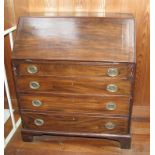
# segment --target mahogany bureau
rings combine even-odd
[[[21,130],[23,141],[33,141],[33,136],[44,135],[44,134],[51,135],[76,136],[95,138],[104,138],[114,140],[120,142],[121,148],[130,148],[131,142],[130,128],[133,99],[135,64],[135,43],[134,20],[131,14],[113,14],[99,15],[93,14],[85,14],[78,16],[63,16],[63,15],[47,17],[21,17],[19,21],[12,59],[17,94],[23,129]]]

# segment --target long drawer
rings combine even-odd
[[[22,113],[23,124],[25,129],[29,129],[33,130],[55,132],[53,131],[62,132],[72,132],[79,133],[77,132],[84,133],[97,133],[116,134],[127,134],[128,132],[128,118],[124,117],[120,118],[113,117],[115,118],[108,118],[92,116],[72,115],[64,115],[66,114],[59,115],[61,114],[55,115],[49,115],[42,113]]]
[[[83,76],[87,77],[91,76],[98,77],[110,77],[125,78],[127,79],[131,77],[132,75],[132,71],[133,65],[131,64],[129,64],[105,63],[79,62],[70,63],[68,62],[60,62],[46,63],[42,63],[38,62],[40,63],[22,63],[18,65],[17,66],[17,71],[18,75],[28,75],[47,76]]]
[[[129,80],[123,80],[113,79],[107,80],[100,78],[77,78],[53,77],[40,77],[26,76],[16,77],[17,91],[20,92],[32,92],[30,93],[38,92],[57,93],[63,93],[82,94],[91,94],[110,95],[130,95],[131,89],[131,84]]]
[[[130,99],[127,97],[113,97],[109,96],[109,97],[96,96],[76,95],[57,95],[59,94],[51,95],[33,95],[35,94],[28,95],[24,94],[26,95],[20,95],[19,98],[20,107],[22,110],[37,111],[55,112],[59,112],[64,113],[64,112],[71,113],[89,113],[105,115],[105,114],[110,115],[128,115],[129,113],[129,106]]]

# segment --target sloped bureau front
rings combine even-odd
[[[32,141],[34,136],[47,134],[49,135],[78,136],[94,138],[106,138],[120,142],[121,148],[130,148],[131,142],[130,128],[133,99],[133,95],[135,71],[135,47],[134,20],[132,16],[127,14],[107,14],[106,16],[88,15],[84,14],[80,16],[75,16],[71,15],[66,17],[65,16],[53,17],[21,17],[19,21],[12,59],[16,88],[23,127],[22,132],[22,137],[24,141]]]

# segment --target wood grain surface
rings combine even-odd
[[[4,25],[4,30],[11,28],[11,27],[16,25],[15,16],[14,8],[14,4],[12,0],[5,0],[4,3],[4,20],[5,18]]]
[[[70,133],[78,133],[80,134],[85,133],[89,135],[89,133],[95,133],[99,134],[102,133],[124,134],[128,134],[128,118],[122,117],[123,118],[118,118],[114,117],[110,118],[93,116],[91,115],[92,116],[83,115],[85,116],[79,115],[72,115],[58,114],[58,113],[54,115],[55,114],[50,114],[50,115],[43,113],[35,113],[29,112],[25,113],[22,112],[23,123],[24,129],[34,130],[39,131],[47,132],[47,131],[51,132],[55,132],[57,133],[62,132],[67,134]],[[41,119],[45,122],[44,123],[42,126],[38,126],[34,124],[35,119]],[[109,122],[111,122],[115,124],[115,125],[114,129],[108,129],[104,126]]]
[[[137,57],[136,55],[137,62],[136,81],[134,103],[138,106],[149,106],[150,101],[149,98],[149,94],[150,74],[149,76],[150,71],[150,67],[149,63],[150,63],[149,53],[150,47],[149,48],[150,39],[149,41],[150,31],[150,27],[149,18],[150,14],[149,7],[150,4],[148,0],[118,0],[117,2],[114,0],[96,0],[90,1],[82,0],[78,1],[68,0],[67,1],[61,0],[56,1],[54,0],[36,0],[14,0],[14,4],[15,8],[14,7],[16,22],[18,22],[19,16],[28,15],[29,15],[33,13],[43,12],[41,13],[47,16],[52,12],[56,12],[60,15],[60,11],[67,12],[73,12],[80,15],[81,11],[74,8],[81,8],[82,12],[87,12],[85,11],[92,12],[100,12],[101,15],[105,14],[105,12],[103,11],[110,12],[120,12],[133,13],[136,23],[136,35],[137,45],[136,44]],[[5,25],[8,25],[8,21],[6,19],[11,19],[11,25],[14,25],[14,19],[12,19],[12,15],[14,15],[9,13],[13,11],[12,2],[8,0],[5,4]],[[6,60],[5,58],[5,63],[11,62],[9,56]],[[10,86],[10,91],[13,92],[14,90],[14,86]],[[11,69],[7,70],[8,74],[12,73]],[[9,46],[9,42],[5,42],[5,46]],[[90,6],[89,9],[86,9],[87,6]],[[13,99],[16,99],[15,96],[12,96]],[[11,53],[8,55],[12,54],[10,50],[7,51]],[[61,9],[59,8],[61,5]],[[5,49],[5,53],[7,52]]]
[[[36,93],[40,92],[45,93],[61,93],[80,94],[100,95],[125,95],[130,96],[131,92],[131,82],[128,80],[109,79],[107,80],[103,78],[99,78],[91,77],[87,78],[69,77],[45,77],[47,76],[42,77],[24,76],[20,77],[16,77],[16,82],[17,92],[20,93],[24,92],[27,93]],[[118,90],[115,92],[111,92],[107,91],[107,86],[111,84],[115,84],[117,86]],[[38,82],[40,86],[38,89],[32,89],[30,86],[30,82]]]
[[[24,15],[29,15],[33,13],[36,13],[41,12],[45,15],[47,16],[51,14],[51,12],[57,12],[58,14],[63,11],[64,12],[73,12],[79,14],[81,14],[81,12],[99,12],[103,15],[107,12],[119,12],[131,13],[134,15],[136,23],[136,37],[137,43],[136,47],[137,55],[136,53],[137,65],[136,78],[135,95],[134,104],[142,106],[149,106],[150,102],[149,97],[150,74],[149,76],[150,70],[150,65],[149,67],[150,60],[149,56],[150,48],[149,46],[150,40],[149,41],[150,35],[150,27],[149,18],[150,14],[149,7],[150,4],[148,0],[93,0],[92,1],[86,0],[57,0],[59,1],[51,0],[31,0],[27,1],[14,0],[15,10],[16,20],[18,20],[19,16]]]
[[[68,18],[60,17],[49,18],[47,17],[42,18],[36,17],[24,17],[20,18],[18,26],[17,33],[13,55],[13,58],[18,59],[30,59],[53,60],[60,60],[83,61],[90,61],[125,62],[135,62],[135,53],[134,30],[134,20],[132,17],[128,18],[129,16],[124,20],[120,18],[112,18],[107,15],[106,17],[102,16],[98,17],[97,13],[95,17],[85,17],[85,15],[75,18],[73,13],[72,17],[66,17]]]
[[[149,101],[149,96],[150,74],[149,76],[150,70],[150,64],[149,66],[150,60],[150,56],[149,52],[150,48],[149,46],[150,40],[149,41],[150,35],[150,27],[149,18],[150,14],[149,7],[150,4],[148,0],[118,0],[117,2],[114,0],[95,0],[91,1],[83,0],[57,0],[59,1],[51,0],[21,0],[14,0],[14,2],[15,10],[14,8],[15,14],[16,22],[18,22],[19,16],[28,15],[35,13],[42,12],[43,14],[48,16],[51,12],[55,12],[60,13],[60,11],[67,12],[73,12],[79,14],[84,11],[84,12],[88,11],[89,12],[100,12],[101,14],[105,14],[105,12],[103,11],[110,12],[120,12],[133,13],[136,23],[136,37],[137,43],[136,47],[137,55],[136,57],[137,61],[136,82],[135,91],[135,95],[134,104],[142,106],[148,105],[149,107],[150,99]],[[11,6],[8,11],[5,12],[6,16],[10,16],[9,19],[12,18],[12,14],[9,13],[12,8]],[[14,91],[14,87],[10,87],[10,91]],[[12,3],[8,1],[7,3],[11,3],[5,7],[13,5],[12,4]],[[12,21],[11,25],[14,24],[14,18]],[[81,11],[77,9],[74,8],[79,8],[82,10]],[[5,24],[7,25],[7,20],[5,20]],[[4,60],[6,61],[10,61],[9,58],[8,60]],[[88,10],[87,6],[90,6]],[[8,70],[7,72],[12,72]],[[61,5],[61,9],[59,8]]]
[[[132,145],[130,150],[126,149],[120,149],[119,146],[120,143],[116,142],[118,141],[114,141],[103,139],[81,138],[64,137],[52,136],[38,136],[34,137],[34,139],[33,143],[29,143],[25,142],[21,139],[21,128],[19,128],[13,138],[8,145],[5,150],[5,155],[35,155],[33,154],[43,155],[47,154],[48,155],[81,155],[114,155],[149,155],[150,153],[150,137],[149,132],[150,134],[149,115],[149,110],[148,106],[143,107],[141,106],[134,106],[132,122],[131,135],[132,133]]]
[[[79,113],[84,113],[91,114],[91,113],[103,115],[129,115],[129,105],[130,99],[127,97],[98,97],[94,96],[74,95],[43,95],[45,96],[41,95],[37,94],[38,95],[28,95],[24,94],[19,96],[20,107],[22,111],[40,111],[53,112],[72,113],[72,114]],[[116,109],[114,110],[108,110],[106,107],[109,102],[114,102],[116,105]],[[42,102],[42,105],[37,107],[35,106],[33,106],[32,101],[34,100],[38,100]]]
[[[31,0],[27,1],[23,0],[24,1],[15,0],[15,6],[16,20],[21,15],[27,15],[33,13],[40,12],[44,12],[45,15],[48,15],[48,12],[55,11],[59,14],[60,10],[76,12],[80,14],[82,10],[83,11],[89,11],[89,12],[94,10],[98,12],[102,12],[104,15],[104,11],[109,12],[122,12],[133,13],[136,18],[136,33],[137,47],[136,45],[137,53],[137,66],[136,83],[135,92],[136,90],[135,100],[134,104],[138,105],[134,110],[134,114],[138,119],[141,115],[146,120],[145,109],[149,110],[149,61],[150,63],[149,54],[149,37],[150,33],[149,24],[149,0],[118,0],[117,2],[114,0],[100,0],[94,1],[80,0],[75,1],[69,0],[60,0],[56,2],[51,0],[52,1],[46,0],[39,0],[37,1],[33,0],[33,3]],[[108,151],[108,153],[113,154],[137,154],[137,152],[142,155],[144,154],[148,154],[149,150],[148,143],[143,143],[150,138],[144,136],[140,135],[141,136],[134,139],[134,150],[130,151],[131,152],[125,151],[124,152],[118,151]],[[141,122],[140,125],[142,126],[136,126],[135,133],[143,134],[146,130]],[[21,154],[21,152],[26,154],[30,154],[32,150],[28,151],[28,149],[19,151],[19,152],[11,148],[12,155],[14,153]],[[36,149],[36,152],[41,154],[41,150]],[[140,109],[144,109],[144,112],[140,112]],[[52,150],[46,150],[48,154]],[[142,147],[144,149],[138,149]],[[71,153],[70,151],[66,154]],[[141,140],[143,142],[141,145]],[[61,9],[59,9],[60,7],[61,5]],[[17,146],[13,148],[17,148]]]
[[[32,12],[69,12],[84,12],[82,11],[89,12],[89,11],[96,12],[104,12],[105,10],[105,0],[73,0],[56,0],[58,1],[52,0],[38,0],[40,1],[33,0],[29,0],[29,11]],[[36,3],[38,4],[36,7]]]
[[[19,21],[12,59],[13,59],[15,81],[18,96],[19,98],[21,93],[35,95],[39,94],[58,95],[67,94],[74,105],[77,101],[69,96],[76,95],[80,98],[81,95],[85,96],[96,97],[106,96],[111,97],[128,97],[129,101],[126,115],[109,115],[91,112],[87,111],[87,107],[85,112],[74,113],[74,111],[66,112],[61,106],[58,107],[58,111],[48,109],[47,111],[36,111],[21,109],[20,100],[19,105],[23,125],[22,134],[23,141],[32,142],[33,140],[33,136],[43,134],[74,136],[94,137],[111,139],[119,141],[121,144],[121,148],[128,149],[131,147],[130,125],[132,104],[133,100],[133,86],[135,67],[135,45],[134,20],[132,15],[124,14],[115,14],[108,14],[105,16],[101,16],[95,15],[87,17],[87,15],[73,17],[72,13],[69,17],[60,16],[58,17],[21,17]],[[124,76],[117,76],[114,78],[108,75],[106,65],[109,63],[110,68],[116,65],[121,65],[125,67],[128,63],[129,68],[125,68]],[[32,62],[31,69],[27,66],[21,66],[22,60]],[[27,70],[30,74],[20,75],[23,70]],[[118,68],[118,74],[124,71],[120,68]],[[83,108],[81,100],[80,101],[79,108]],[[37,67],[36,67],[34,61],[38,61]],[[38,76],[40,71],[41,69],[42,73],[41,76]],[[66,110],[70,110],[69,105]],[[39,62],[44,62],[41,65]],[[62,69],[63,66],[66,70]],[[34,71],[32,75],[32,70]],[[61,104],[66,104],[62,102]],[[49,105],[45,107],[50,107]]]
[[[103,77],[107,78],[111,76],[108,75],[108,69],[109,69],[113,68],[118,70],[118,75],[114,77],[113,78],[131,79],[133,75],[133,64],[126,63],[121,64],[117,63],[112,63],[94,62],[96,63],[88,62],[78,62],[60,61],[52,61],[43,63],[43,61],[41,61],[41,64],[39,61],[29,63],[25,63],[24,61],[20,62],[16,61],[14,64],[17,76],[29,75],[40,76],[69,76],[69,77],[73,76],[80,77],[80,76],[85,77],[90,77],[88,76],[95,77]],[[37,72],[33,74],[31,74],[28,72],[28,68],[29,66],[33,66],[37,67]]]
[[[149,1],[147,0],[141,0],[143,1],[137,0],[120,0],[116,2],[115,0],[106,0],[106,11],[109,12],[120,12],[133,13],[134,16],[136,21],[136,48],[137,54],[136,58],[137,62],[136,76],[135,89],[135,102],[133,102],[137,105],[148,105],[149,107],[150,101],[150,96],[149,98],[150,90],[150,86],[149,88],[150,82],[150,46],[149,48],[150,40],[150,22],[149,15],[150,17],[149,6]]]

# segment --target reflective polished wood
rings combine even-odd
[[[89,14],[91,15],[89,17],[84,15],[76,18],[71,15],[67,17],[60,17],[62,16],[52,18],[44,17],[40,18],[28,17],[22,17],[18,25],[17,35],[14,49],[13,58],[18,59],[30,59],[53,60],[57,60],[90,61],[99,61],[122,62],[135,62],[135,52],[134,41],[135,43],[133,32],[134,34],[134,21],[132,16],[126,15],[123,20],[121,15],[116,17],[112,16],[97,16]]]
[[[33,141],[33,136],[48,134],[51,135],[99,138],[104,138],[121,142],[121,148],[130,148],[131,144],[131,136],[130,132],[132,107],[133,101],[135,70],[135,49],[134,18],[128,14],[107,14],[104,16],[94,14],[79,16],[72,16],[74,15],[54,17],[21,17],[19,21],[17,32],[17,37],[15,41],[14,51],[12,56],[14,73],[19,106],[21,114],[23,126],[22,133],[22,137],[24,141]],[[25,95],[26,99],[21,98]]]

